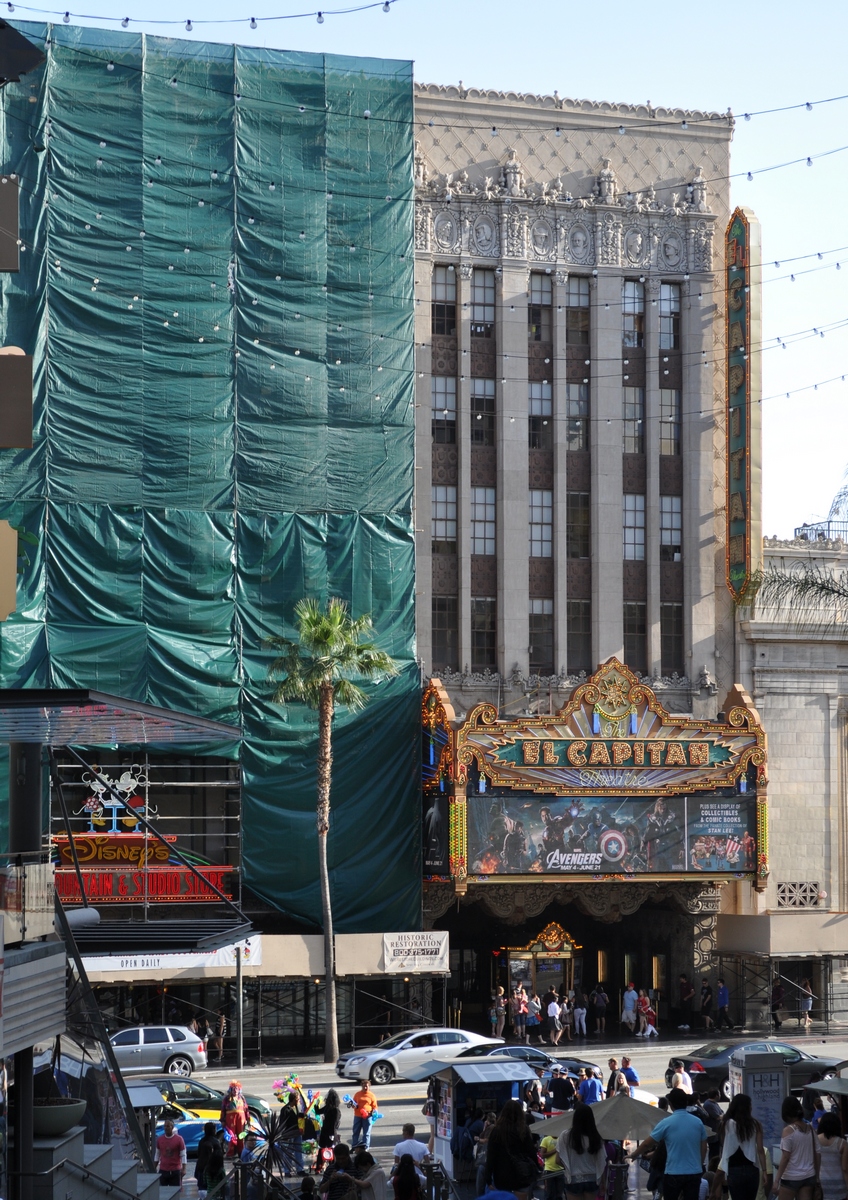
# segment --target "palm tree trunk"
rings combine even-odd
[[[325,984],[325,1035],[324,1062],[334,1062],[338,1059],[338,1036],[334,947],[331,898],[328,865],[328,844],[332,756],[332,723],[334,707],[332,683],[322,684],[319,705],[319,727],[317,769],[317,807],[316,818],[318,838],[318,854],[324,940]]]

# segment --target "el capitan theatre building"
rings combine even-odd
[[[452,982],[465,1026],[484,1028],[491,989],[500,985],[508,993],[517,981],[538,991],[580,983],[588,993],[601,980],[610,996],[610,1029],[617,1027],[621,992],[628,980],[654,991],[662,1025],[669,1023],[682,971],[700,987],[700,971],[709,971],[715,987],[715,927],[723,885],[742,879],[764,888],[767,876],[766,737],[747,693],[734,687],[714,722],[668,713],[651,689],[613,657],[577,687],[560,711],[500,720],[492,704],[478,704],[459,722],[438,679],[432,680],[423,698],[425,916],[433,927],[450,931]]]

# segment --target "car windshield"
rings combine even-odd
[[[715,1058],[735,1049],[740,1043],[732,1043],[712,1042],[701,1047],[687,1057],[693,1058]]]
[[[399,1046],[408,1039],[410,1035],[409,1030],[406,1033],[398,1034],[380,1043],[379,1047],[371,1047],[372,1051],[380,1050],[381,1051]]]

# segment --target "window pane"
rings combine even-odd
[[[589,279],[584,277],[569,275],[567,286],[567,305],[570,307],[585,308],[589,309]]]
[[[644,346],[644,285],[637,281],[625,280],[623,284],[622,299],[622,324],[623,346],[627,348],[636,348]]]
[[[680,455],[681,420],[681,392],[676,389],[660,389],[660,455]]]
[[[431,381],[431,428],[434,442],[454,444],[456,440],[456,377],[432,376]]]
[[[531,304],[548,305],[552,305],[552,281],[550,276],[546,273],[532,272],[530,276],[529,299]]]
[[[568,492],[566,499],[567,525],[566,530],[566,553],[568,558],[577,559],[588,559],[590,555],[590,495],[585,493]]]
[[[530,557],[552,557],[552,519],[553,493],[549,490],[530,490]]]
[[[472,667],[473,671],[496,670],[497,664],[496,599],[475,599],[471,600],[471,631],[472,645],[471,649]]]
[[[456,553],[457,523],[457,490],[455,486],[436,485],[432,487],[431,531],[433,553]]]
[[[585,278],[570,276],[567,283],[566,300],[567,305],[566,318],[566,341],[567,345],[589,346],[589,280]]]
[[[495,279],[494,270],[489,269],[475,268],[472,275],[471,296],[471,336],[486,337],[493,337],[495,315]]]
[[[623,556],[625,560],[645,560],[645,497],[641,495],[635,495],[625,494],[623,498]]]
[[[668,496],[662,495],[660,499],[660,560],[678,562],[682,560],[682,501],[680,496]]]
[[[623,453],[644,453],[645,395],[643,388],[623,387]]]
[[[437,335],[445,335],[454,336],[456,332],[456,272],[446,266],[434,266],[432,278],[431,306],[432,334]]]
[[[590,673],[592,668],[591,655],[591,605],[589,601],[567,601],[567,670],[569,674]]]
[[[569,384],[566,387],[567,449],[571,451],[577,451],[589,449],[589,386],[584,384]]]
[[[540,382],[530,382],[528,391],[529,435],[529,449],[551,450],[553,446],[552,389],[550,383]]]
[[[554,671],[554,644],[553,599],[531,599],[529,617],[530,647],[529,664],[531,672],[544,675],[552,675]]]
[[[624,647],[625,663],[634,671],[643,675],[647,673],[646,605],[642,602],[625,602],[623,607],[624,635]]]
[[[496,493],[494,488],[472,487],[471,492],[471,553],[478,555],[495,555],[496,513]]]
[[[661,670],[663,675],[684,674],[683,604],[663,604],[660,607],[661,645]]]
[[[674,349],[680,346],[680,288],[679,284],[662,283],[660,287],[659,312],[659,349]]]
[[[530,276],[528,315],[528,338],[532,341],[550,342],[552,338],[552,289],[551,280],[548,275],[534,272]]]
[[[169,1042],[167,1030],[161,1027],[149,1027],[144,1029],[144,1044],[160,1044]]]
[[[432,600],[432,668],[434,672],[459,669],[458,654],[458,603],[456,597],[434,596]]]
[[[495,380],[471,378],[471,443],[478,445],[495,446]]]

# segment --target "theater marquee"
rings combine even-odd
[[[558,713],[501,721],[492,705],[478,704],[459,727],[449,729],[448,750],[432,763],[425,820],[432,825],[434,804],[444,796],[445,856],[449,870],[429,871],[428,878],[452,878],[460,887],[493,878],[580,875],[615,878],[646,877],[766,877],[765,736],[749,698],[740,690],[731,691],[721,723],[668,714],[651,689],[613,658],[576,690]],[[440,712],[447,727],[447,705]]]

